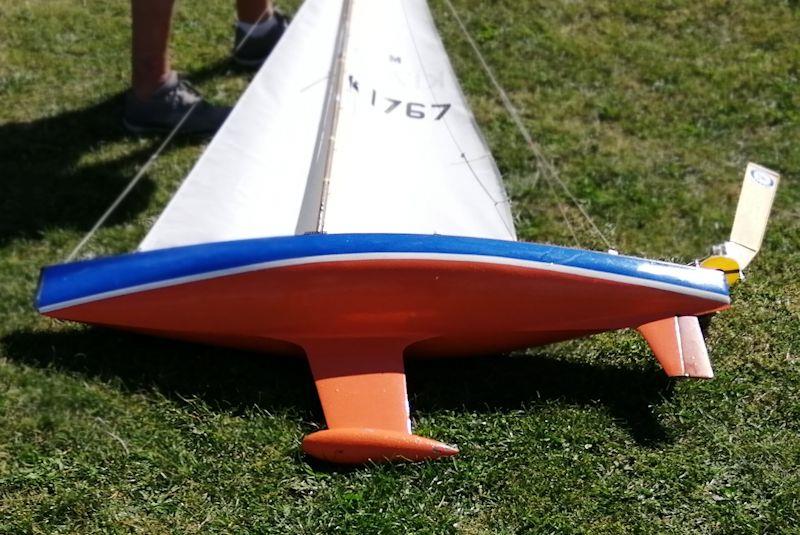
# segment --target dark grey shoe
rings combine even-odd
[[[239,26],[235,26],[235,33],[232,57],[237,64],[249,68],[258,68],[264,62],[284,33],[289,23],[289,18],[275,10],[271,18],[264,22],[271,24],[266,33],[257,37],[252,34],[248,36]]]
[[[212,105],[203,99],[199,92],[188,83],[173,72],[169,81],[160,88],[146,101],[139,100],[131,91],[126,92],[123,122],[126,129],[134,133],[146,133],[169,132],[193,109],[180,128],[180,133],[197,134],[206,134],[216,132],[230,113],[230,107]]]

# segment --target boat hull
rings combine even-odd
[[[174,248],[50,267],[44,270],[36,303],[41,312],[53,317],[174,338],[307,357],[329,429],[309,435],[303,442],[304,451],[318,459],[341,463],[434,459],[458,453],[455,447],[412,434],[404,367],[405,357],[440,357],[506,351],[661,321],[665,317],[702,315],[728,306],[727,286],[721,273],[627,257],[541,245],[479,239],[406,235],[306,235]]]
[[[705,314],[728,306],[727,288],[714,272],[599,253],[513,242],[430,236],[353,235],[346,238],[319,235],[241,241],[135,254],[44,269],[38,305],[41,312],[57,318],[215,344],[297,354],[307,341],[334,338],[387,338],[404,340],[410,356],[440,356],[483,353],[538,345],[600,332],[636,326],[668,316]],[[272,249],[284,249],[277,257],[264,256]],[[327,241],[336,241],[333,248],[319,247]]]

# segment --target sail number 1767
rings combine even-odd
[[[378,98],[376,91],[372,90],[372,94],[371,103],[373,107],[381,107],[386,114],[405,112],[405,116],[412,119],[424,119],[431,116],[436,121],[440,120],[447,114],[451,107],[450,103],[436,104],[428,104],[401,100],[387,97],[382,98]]]

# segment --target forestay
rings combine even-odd
[[[515,236],[510,209],[496,165],[465,101],[424,0],[306,0],[285,35],[139,248],[149,250],[182,245],[311,232],[342,233],[380,232],[456,235],[514,240]]]

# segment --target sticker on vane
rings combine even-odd
[[[776,182],[775,178],[773,174],[761,168],[753,168],[750,173],[750,175],[754,181],[760,185],[765,187],[770,188],[774,187]]]

